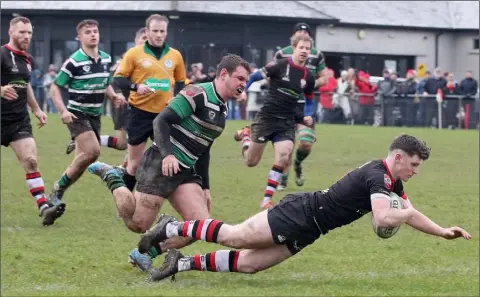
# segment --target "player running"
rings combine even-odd
[[[398,226],[405,223],[424,233],[449,239],[460,238],[471,239],[471,235],[459,227],[442,228],[412,206],[404,191],[402,182],[406,182],[413,176],[418,174],[420,165],[429,158],[430,150],[425,143],[410,135],[402,135],[393,140],[386,159],[370,161],[348,173],[326,190],[317,192],[289,194],[274,208],[262,212],[237,225],[230,225],[213,219],[178,222],[166,215],[150,230],[142,238],[139,243],[139,251],[144,252],[159,241],[181,237],[189,237],[241,250],[222,250],[206,254],[185,257],[177,250],[173,249],[168,252],[161,267],[152,271],[150,280],[158,281],[180,272],[192,270],[222,272],[254,273],[265,270],[284,261],[297,253],[323,235],[334,229],[351,223],[371,211],[377,226],[384,227]],[[390,208],[390,192],[394,192],[403,198],[403,209]]]
[[[301,98],[298,102],[297,111],[296,130],[299,143],[298,143],[294,161],[295,181],[298,186],[303,186],[304,182],[302,163],[309,155],[316,140],[315,131],[315,124],[305,125],[303,122],[305,99]],[[314,77],[316,77],[315,84],[315,89],[317,89],[321,86],[326,83],[326,70],[324,56],[320,51],[312,47],[306,63],[306,68],[311,71]],[[305,23],[297,23],[294,28],[294,36],[305,35],[312,37],[311,29],[309,25]],[[292,46],[287,46],[276,53],[274,58],[275,60],[285,58],[291,57],[293,53]],[[290,157],[290,161],[285,169],[280,183],[277,189],[282,190],[287,186],[289,168],[293,157]]]
[[[250,130],[248,126],[236,133],[235,139],[242,142],[242,152],[246,165],[250,167],[257,165],[261,158],[266,144],[270,140],[273,144],[275,157],[274,164],[268,175],[267,186],[264,192],[264,197],[260,205],[261,208],[269,208],[273,206],[272,197],[287,165],[294,146],[295,132],[295,123],[297,115],[296,109],[297,101],[304,97],[307,99],[306,109],[304,121],[307,126],[313,123],[311,116],[314,111],[311,110],[315,80],[311,72],[305,66],[314,41],[308,35],[294,35],[291,39],[293,54],[290,58],[273,61],[251,76],[247,88],[253,82],[266,78],[270,78],[270,87],[264,104],[254,119]]]
[[[100,37],[97,20],[88,19],[80,22],[76,28],[81,48],[72,54],[62,67],[52,87],[53,100],[61,115],[62,122],[67,125],[72,139],[76,142],[75,157],[73,161],[54,185],[53,190],[49,197],[50,202],[56,205],[64,205],[62,199],[66,190],[78,180],[90,164],[96,161],[100,153],[100,136],[101,118],[105,95],[112,100],[114,106],[124,104],[125,100],[122,95],[116,94],[110,85],[110,77],[111,57],[98,48]],[[59,88],[64,88],[67,84],[69,97],[67,108],[64,105]]]
[[[40,213],[43,225],[50,225],[63,214],[63,205],[52,206],[48,204],[45,194],[44,182],[38,168],[36,146],[33,136],[29,112],[27,108],[27,103],[39,121],[39,129],[47,123],[47,116],[40,108],[35,98],[33,90],[30,84],[31,72],[34,64],[33,57],[27,53],[31,40],[33,32],[31,21],[25,17],[15,17],[10,21],[8,33],[10,38],[9,43],[1,47],[0,51],[1,59],[1,145],[6,147],[10,146],[15,153],[26,174],[26,182],[31,194],[35,200]]]
[[[166,42],[168,25],[168,18],[162,15],[154,14],[147,18],[145,30],[147,40],[144,44],[134,47],[126,52],[119,67],[114,76],[113,85],[123,90],[131,91],[129,99],[129,118],[127,126],[128,141],[128,157],[127,166],[123,176],[124,183],[131,192],[134,188],[136,183],[135,173],[145,150],[146,141],[153,136],[153,127],[152,123],[156,116],[167,106],[167,102],[179,91],[183,88],[186,75],[184,63],[181,53],[175,49],[171,48]],[[176,82],[172,90],[172,81]]]
[[[122,106],[112,108],[112,119],[114,124],[115,136],[103,135],[100,136],[100,144],[101,146],[113,148],[119,150],[127,150],[127,140],[126,127],[128,119],[128,105],[126,104],[120,105]],[[145,28],[141,28],[136,32],[134,41],[136,46],[143,45],[146,40]],[[114,86],[115,93],[121,93],[124,97],[128,99],[131,91],[127,89],[122,91]],[[72,139],[67,147],[66,153],[69,154],[75,149],[75,143]],[[112,76],[118,68],[122,59],[118,59],[115,64],[110,70]],[[122,166],[126,168],[127,156],[126,154],[124,162]]]
[[[134,232],[142,233],[152,226],[166,198],[175,210],[185,219],[205,219],[209,217],[210,204],[208,191],[201,191],[209,188],[209,176],[208,172],[211,146],[214,141],[224,130],[227,111],[226,101],[231,98],[238,98],[244,89],[250,72],[249,64],[239,56],[228,55],[223,57],[217,68],[216,77],[213,82],[186,86],[154,120],[154,143],[144,154],[136,175],[138,182],[135,193],[128,189],[118,169],[103,163],[97,162],[89,166],[89,172],[98,175],[112,192],[118,212],[129,229]],[[129,261],[142,270],[149,270],[152,266],[152,259],[171,247],[180,248],[190,243],[191,239],[177,239],[160,245],[156,244],[144,254],[140,254],[136,248],[129,254]]]

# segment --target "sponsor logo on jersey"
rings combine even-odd
[[[391,190],[392,186],[392,182],[390,177],[386,174],[384,174],[384,181],[385,187],[389,190]]]
[[[147,86],[155,91],[165,91],[165,92],[170,90],[170,80],[168,79],[161,79],[149,78],[143,83]]]
[[[208,115],[209,115],[210,120],[213,120],[215,117],[215,112],[213,111],[209,111]]]

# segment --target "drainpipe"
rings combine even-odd
[[[435,35],[435,63],[434,68],[438,67],[439,53],[439,37],[445,33],[442,32],[437,32]]]

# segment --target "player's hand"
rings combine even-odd
[[[318,78],[315,80],[315,83],[314,87],[316,88],[320,87],[324,85],[328,82],[328,80],[327,76],[323,76]]]
[[[16,100],[18,97],[18,95],[16,91],[12,86],[8,85],[1,87],[1,97],[7,100]]]
[[[112,101],[113,107],[118,108],[122,106],[126,103],[126,101],[123,95],[115,93],[111,99]]]
[[[64,124],[69,124],[73,122],[73,119],[79,119],[76,116],[67,110],[65,110],[61,115],[61,119]]]
[[[141,84],[137,86],[137,94],[140,95],[145,95],[149,93],[153,92],[153,89],[152,89],[146,85],[145,84]]]
[[[463,229],[459,227],[455,226],[456,227],[445,228],[443,233],[442,236],[443,237],[448,240],[457,239],[455,238],[463,237],[463,238],[468,240],[472,238],[472,236],[467,232]]]
[[[308,126],[312,126],[313,124],[313,118],[310,116],[305,116],[303,119],[305,125]]]
[[[207,189],[202,190],[204,191],[204,195],[207,203],[207,208],[210,215],[211,212],[211,196],[210,191],[211,190]]]
[[[47,116],[39,107],[34,113],[37,118],[39,121],[38,125],[37,123],[38,128],[40,128],[44,126],[47,122]]]
[[[164,176],[172,176],[180,171],[178,160],[176,159],[174,155],[167,155],[162,161],[162,172]]]

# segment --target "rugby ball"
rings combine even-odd
[[[385,239],[389,238],[395,235],[398,231],[400,227],[400,224],[399,226],[391,227],[378,227],[376,226],[375,221],[373,215],[372,216],[372,224],[374,231],[378,237]],[[402,209],[403,207],[403,199],[396,194],[397,193],[391,192],[389,196],[390,198],[390,208],[398,209]]]

